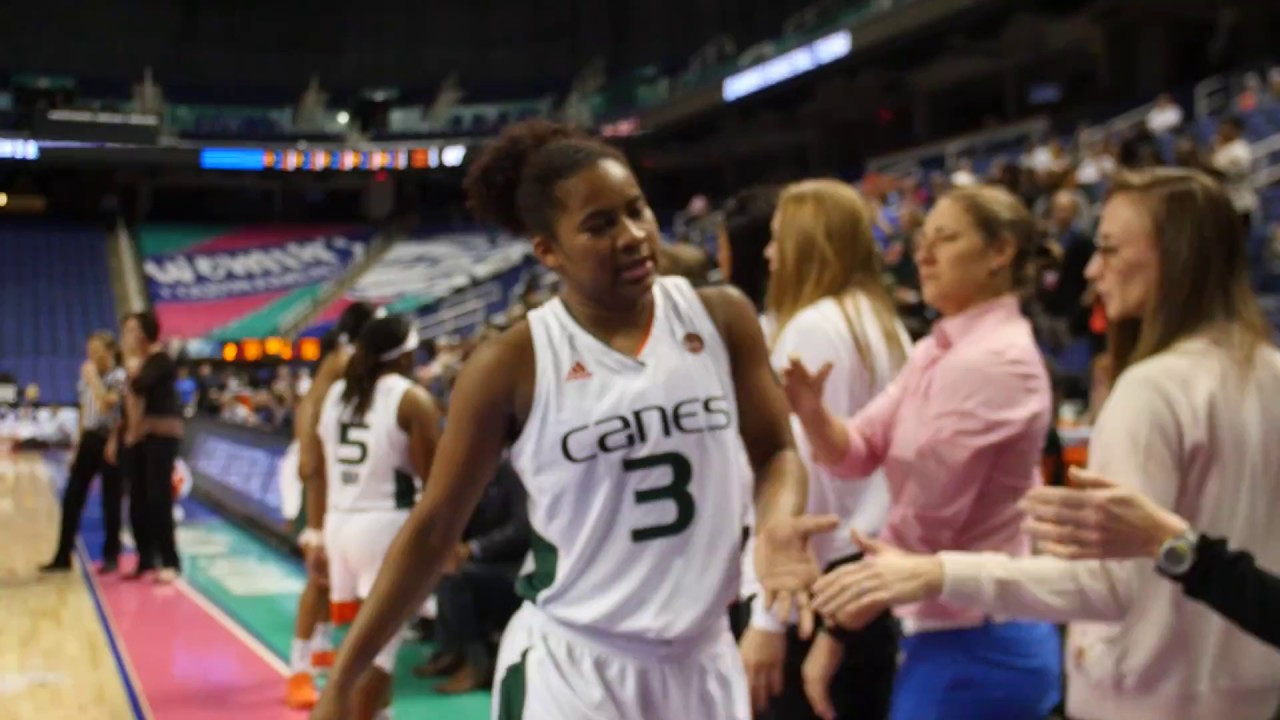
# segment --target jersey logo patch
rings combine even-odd
[[[704,341],[700,334],[692,332],[685,334],[682,341],[685,348],[688,352],[695,354],[702,352],[704,345]]]
[[[580,361],[575,361],[565,380],[570,381],[587,379],[593,376]]]

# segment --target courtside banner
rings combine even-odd
[[[265,536],[280,539],[287,538],[279,484],[279,467],[292,439],[290,433],[242,426],[211,418],[196,417],[188,420],[180,456],[188,468],[193,482],[193,492],[200,499],[212,504]]]
[[[218,300],[292,289],[329,280],[341,274],[347,266],[363,257],[368,245],[369,236],[352,238],[338,233],[303,237],[259,233],[260,245],[223,251],[179,253],[147,258],[143,264],[151,296],[155,302]]]
[[[351,265],[366,256],[373,233],[368,227],[323,225],[268,225],[233,229],[185,228],[144,228],[140,237],[148,292],[158,316],[165,336],[203,337],[290,298],[295,293],[305,293],[341,277]]]

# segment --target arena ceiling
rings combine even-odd
[[[257,88],[301,89],[311,74],[318,74],[325,86],[341,92],[384,84],[427,94],[454,71],[471,97],[479,98],[561,91],[592,59],[603,58],[611,73],[652,64],[667,72],[682,66],[706,40],[724,32],[736,38],[739,49],[777,33],[787,18],[814,0],[418,0],[218,0],[120,0],[109,3],[87,3],[80,0],[44,0],[38,3],[0,1],[0,72],[33,71],[134,80],[149,64],[162,84],[249,90]]]

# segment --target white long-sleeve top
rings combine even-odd
[[[779,371],[788,365],[791,357],[798,357],[810,372],[816,372],[827,362],[833,365],[824,387],[823,404],[836,417],[852,417],[887,385],[897,372],[882,328],[868,299],[858,291],[839,298],[826,297],[802,309],[782,329],[773,343],[770,362]],[[862,479],[838,478],[812,460],[812,450],[799,419],[792,415],[792,430],[798,451],[808,473],[808,514],[837,514],[842,521],[837,531],[814,538],[812,545],[816,557],[822,565],[858,551],[851,539],[851,529],[872,536],[878,534],[888,515],[889,491],[883,472],[877,471]],[[763,607],[759,595],[753,604],[752,625],[779,632],[783,627]],[[865,340],[872,367],[863,362],[850,335],[850,319]],[[912,342],[900,320],[893,329],[909,352]],[[841,303],[850,316],[848,321],[842,313]],[[748,570],[744,575],[749,580],[753,573]]]
[[[1182,593],[1180,587],[1155,573],[1153,560],[1069,561],[1046,557],[1012,557],[995,553],[941,553],[945,574],[943,600],[1005,617],[1039,618],[1070,623],[1066,659],[1069,715],[1080,720],[1261,720],[1271,719],[1280,700],[1280,654]],[[1120,376],[1092,431],[1088,460],[1092,471],[1136,489],[1187,519],[1193,527],[1255,552],[1259,565],[1273,572],[1280,569],[1280,451],[1280,354],[1270,346],[1259,351],[1248,371],[1220,344],[1199,336],[1132,366]]]

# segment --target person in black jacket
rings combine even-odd
[[[530,547],[531,533],[527,510],[527,496],[521,481],[508,462],[503,461],[473,514],[455,552],[452,571],[441,579],[437,589],[436,653],[414,673],[423,677],[449,675],[448,679],[436,686],[437,693],[448,694],[468,692],[491,686],[495,668],[496,648],[495,639],[521,604],[513,587],[521,564]]]
[[[1184,519],[1131,489],[1119,487],[1105,478],[1072,467],[1070,488],[1036,487],[1025,496],[1022,508],[1029,514],[1027,528],[1043,552],[1070,559],[1114,559],[1155,557],[1157,572],[1182,586],[1186,596],[1205,604],[1243,630],[1280,650],[1280,577],[1257,566],[1250,552],[1228,550],[1227,540],[1195,532]]]
[[[136,505],[135,537],[139,558],[138,566],[131,578],[136,579],[155,568],[155,582],[166,584],[174,582],[180,573],[180,560],[176,545],[173,503],[172,474],[184,430],[184,421],[176,387],[176,363],[159,342],[160,327],[155,315],[149,312],[139,312],[126,317],[122,333],[131,339],[131,346],[145,348],[145,358],[136,374],[129,381],[129,388],[141,401],[141,412],[137,428],[142,439],[137,443],[133,460],[136,464],[135,484],[131,489],[131,506]],[[138,525],[145,526],[146,532],[140,538]]]

